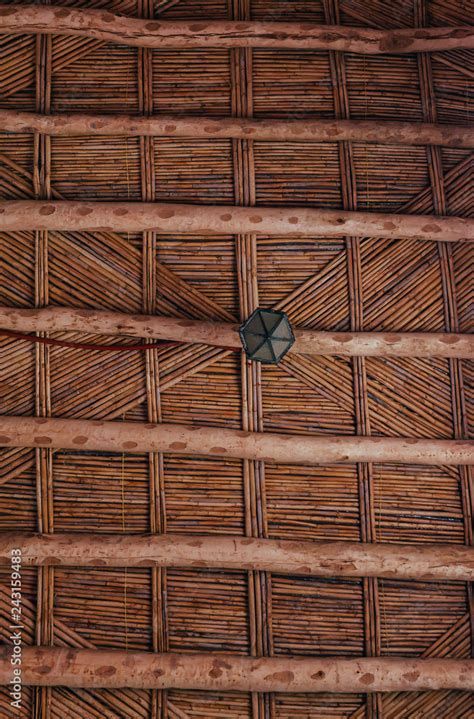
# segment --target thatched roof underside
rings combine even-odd
[[[295,326],[325,330],[472,332],[472,244],[402,240],[160,235],[95,232],[0,233],[0,304],[28,308],[47,304],[240,322],[257,305],[285,310]],[[145,455],[40,450],[0,449],[0,530],[46,531],[220,533],[278,538],[462,544],[472,536],[467,467],[391,465],[287,466],[171,454],[155,459]],[[470,598],[465,584],[385,580],[317,579],[241,571],[46,568],[24,570],[25,642],[83,647],[288,655],[471,657]],[[157,363],[140,353],[112,353],[44,346],[0,336],[0,414],[166,422],[298,434],[359,434],[443,438],[472,437],[472,364],[469,360],[289,356],[279,367],[244,366],[238,354],[202,345],[167,347],[156,352]],[[471,52],[368,56],[294,50],[193,49],[145,50],[76,37],[0,36],[0,108],[43,112],[158,113],[195,115],[431,121],[461,125],[473,120]],[[335,143],[253,142],[217,139],[109,137],[54,137],[35,141],[33,134],[0,135],[0,191],[2,199],[124,200],[332,208],[468,216],[473,210],[471,153],[466,149]],[[13,715],[7,690],[0,689],[0,716],[109,719],[186,718],[361,719],[467,719],[474,715],[474,698],[462,691],[379,695],[264,695],[171,691],[25,689],[22,712]],[[154,16],[185,19],[266,18],[391,28],[430,25],[472,24],[472,5],[454,0],[286,0],[250,0],[169,0],[155,3]],[[104,8],[129,16],[150,16],[152,3],[129,0],[53,3]],[[9,621],[8,570],[1,568],[0,631],[6,641]],[[67,333],[55,336],[83,342],[114,343],[114,338]]]

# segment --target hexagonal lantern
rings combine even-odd
[[[257,308],[240,328],[240,335],[243,346],[249,359],[267,364],[278,364],[293,344],[295,339],[290,323],[286,314],[279,311]]]

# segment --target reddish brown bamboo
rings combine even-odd
[[[157,424],[134,422],[119,422],[9,416],[0,416],[0,447],[41,447],[139,453],[148,452],[170,452],[191,455],[205,455],[258,460],[287,464],[318,464],[372,462],[395,462],[433,465],[474,464],[474,441],[380,437],[346,436],[313,436],[250,432],[220,428],[198,427],[173,424]]]
[[[233,349],[242,348],[237,325],[229,323],[182,319],[148,315],[130,315],[114,312],[55,307],[36,309],[25,309],[0,306],[0,328],[12,331],[29,332],[92,332],[100,335],[129,336],[188,343],[205,344]],[[435,333],[324,332],[294,329],[296,340],[290,352],[311,355],[365,356],[448,357],[470,358],[474,356],[474,334]]]
[[[134,46],[158,48],[171,47],[263,47],[345,51],[365,54],[431,52],[474,47],[474,29],[470,26],[415,28],[388,30],[309,23],[224,21],[159,21],[119,16],[103,10],[85,10],[73,8],[29,5],[20,6],[2,5],[0,9],[0,33],[41,33],[82,36]]]
[[[418,545],[359,543],[334,541],[328,542],[293,541],[227,536],[174,535],[80,534],[52,534],[1,532],[0,537],[0,565],[11,565],[12,551],[20,549],[22,566],[131,567],[199,567],[213,569],[261,570],[284,574],[332,577],[361,577],[374,576],[399,579],[467,581],[474,581],[474,548],[461,545],[426,544]]]
[[[82,688],[190,689],[194,690],[280,692],[327,692],[348,693],[381,691],[474,690],[474,661],[462,659],[365,658],[355,659],[340,659],[290,656],[257,658],[235,655],[208,653],[195,654],[157,653],[132,651],[77,649],[69,647],[22,647],[22,681],[24,685]],[[11,648],[4,645],[0,650],[0,684],[8,684],[12,677]]]
[[[61,230],[76,231],[89,230],[135,232],[145,231],[236,235],[244,233],[298,237],[320,235],[329,237],[350,236],[377,237],[391,239],[404,238],[441,241],[474,241],[474,219],[459,217],[448,217],[325,210],[309,208],[290,208],[215,206],[153,203],[53,201],[20,201],[0,201],[0,231]]]
[[[302,141],[325,142],[347,141],[409,145],[440,145],[449,147],[474,148],[474,129],[470,126],[463,126],[407,122],[344,120],[261,119],[188,117],[182,116],[145,116],[69,114],[49,115],[11,110],[0,110],[0,127],[7,132],[25,133],[38,132],[55,136],[97,135],[102,136],[149,136],[250,139],[264,141]]]

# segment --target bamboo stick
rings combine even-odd
[[[156,451],[193,455],[204,455],[257,460],[286,464],[321,464],[367,462],[395,462],[431,465],[474,464],[474,441],[460,440],[420,439],[401,437],[317,436],[251,432],[229,429],[168,424],[158,424],[135,422],[119,422],[12,416],[0,416],[0,446],[41,447],[137,453]]]
[[[0,328],[11,331],[24,332],[82,332],[116,336],[129,336],[215,346],[236,350],[241,348],[237,324],[147,315],[134,315],[115,312],[56,307],[33,309],[0,306]],[[308,355],[425,357],[456,357],[470,359],[474,354],[474,335],[453,333],[325,332],[294,328],[296,342],[289,352]]]
[[[474,47],[474,29],[469,26],[414,28],[390,30],[307,23],[232,21],[159,21],[119,16],[103,10],[96,10],[28,5],[19,6],[0,5],[0,34],[25,33],[43,33],[81,36],[133,46],[157,48],[229,47],[253,47],[296,48],[318,50],[333,50],[372,55],[384,53],[399,54],[418,52],[433,52]]]
[[[10,565],[12,549],[20,549],[23,566],[124,567],[195,567],[213,569],[259,570],[284,574],[331,577],[364,577],[373,576],[395,579],[470,581],[474,580],[474,548],[461,545],[445,544],[376,544],[372,543],[291,541],[231,536],[218,536],[158,534],[145,535],[56,533],[52,535],[35,533],[1,532],[0,537],[0,565]]]
[[[171,232],[217,234],[251,234],[262,235],[275,234],[283,236],[299,237],[321,235],[329,237],[350,236],[365,236],[391,239],[404,238],[441,241],[474,241],[474,219],[453,216],[448,217],[390,214],[317,209],[300,207],[290,208],[218,206],[155,203],[56,201],[0,201],[0,231],[32,230],[75,231],[91,230],[128,232],[155,231],[166,234]]]
[[[304,692],[366,693],[376,691],[421,691],[447,689],[468,691],[474,689],[474,661],[461,659],[364,658],[356,659],[339,659],[291,656],[256,658],[235,655],[210,653],[182,654],[170,653],[164,654],[135,651],[79,649],[67,647],[25,647],[22,651],[22,683],[27,686],[61,686],[91,688],[169,688],[224,691]],[[4,645],[0,650],[0,684],[8,684],[12,676],[10,647]]]
[[[0,127],[7,132],[23,133],[38,132],[56,136],[82,136],[86,135],[111,136],[141,136],[250,139],[262,141],[302,141],[325,142],[348,141],[410,145],[441,145],[449,147],[474,148],[474,131],[472,127],[426,123],[348,120],[324,120],[220,118],[190,117],[164,115],[151,117],[147,116],[68,114],[49,115],[11,110],[0,110]]]

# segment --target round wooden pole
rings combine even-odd
[[[170,653],[166,654],[132,651],[79,649],[68,647],[24,647],[22,651],[22,683],[27,686],[65,686],[75,688],[189,689],[194,690],[261,692],[323,692],[352,693],[445,690],[474,690],[474,661],[465,659],[362,658],[358,659],[340,659],[290,656],[257,658],[213,653],[182,654]],[[12,677],[10,646],[3,645],[0,650],[0,684],[8,684]]]
[[[187,343],[205,344],[239,350],[241,345],[237,324],[141,315],[130,315],[114,312],[55,307],[35,309],[25,309],[0,306],[0,328],[20,332],[60,332],[69,331],[95,333],[100,335],[127,336]],[[434,357],[455,357],[468,359],[474,356],[474,334],[434,333],[321,332],[294,328],[296,340],[290,352],[309,355]]]
[[[399,29],[391,30],[342,26],[322,25],[315,23],[259,22],[219,20],[187,21],[146,20],[115,15],[105,10],[90,10],[53,6],[19,5],[0,5],[0,33],[44,33],[83,36],[127,45],[156,48],[209,47],[262,47],[344,51],[364,54],[434,52],[474,47],[474,29],[470,26],[461,26]]]
[[[14,532],[1,532],[0,537],[0,565],[10,565],[13,550],[21,550],[22,566],[129,567],[197,567],[215,569],[261,570],[283,574],[331,577],[377,577],[397,579],[414,579],[420,581],[474,581],[474,548],[461,545],[426,544],[416,545],[339,542],[319,542],[260,539],[230,536],[175,535],[171,534],[153,535],[102,534],[78,533],[31,534]]]
[[[299,237],[320,235],[328,237],[350,236],[359,237],[377,237],[389,239],[413,239],[443,241],[474,241],[474,218],[389,214],[306,208],[288,208],[217,206],[129,202],[101,202],[20,200],[0,202],[0,231],[63,230],[74,231],[91,230],[126,232],[154,231],[166,234],[174,232],[235,235],[247,233]]]
[[[250,139],[262,141],[302,141],[325,142],[347,141],[411,145],[440,145],[449,147],[474,148],[474,129],[469,126],[463,126],[407,122],[348,120],[259,119],[229,118],[211,119],[203,117],[163,116],[144,117],[140,116],[67,114],[49,115],[11,110],[0,110],[0,126],[4,131],[22,133],[38,132],[55,136],[96,135],[189,137],[194,138],[219,138]]]
[[[247,459],[286,464],[317,464],[375,462],[395,462],[433,465],[474,464],[474,441],[380,437],[290,435],[271,433],[257,433],[220,428],[198,427],[161,423],[119,422],[9,416],[0,416],[0,446],[15,447],[41,447],[138,453],[153,452],[168,452],[192,455],[205,455]]]

